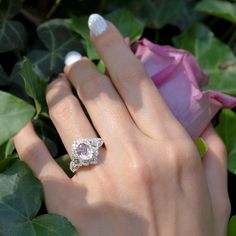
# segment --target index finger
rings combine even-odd
[[[61,179],[67,179],[68,177],[52,157],[47,149],[45,145],[42,141],[37,135],[34,130],[32,123],[28,123],[13,139],[14,144],[21,160],[25,162],[32,170],[36,176],[42,181],[46,178],[52,176]]]

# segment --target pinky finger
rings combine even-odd
[[[52,157],[49,152],[45,145],[37,135],[34,130],[32,123],[28,123],[13,139],[15,146],[21,160],[25,162],[32,170],[37,178],[42,182],[46,179],[52,177],[60,179],[67,179],[68,177]]]

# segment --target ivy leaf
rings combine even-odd
[[[7,159],[9,155],[11,155],[13,152],[15,148],[13,142],[12,144],[11,140],[9,140],[7,141],[1,145],[0,146],[0,160],[3,159]]]
[[[34,217],[37,213],[41,206],[42,200],[42,187],[39,181],[34,177],[32,173],[24,163],[20,161],[16,161],[12,166],[0,174],[0,212],[1,210],[0,219],[0,229],[1,235],[7,235],[7,232],[14,229],[15,226],[20,223],[20,224],[25,223]]]
[[[11,156],[6,159],[4,159],[0,160],[0,173],[4,171],[10,167],[8,166],[11,166],[15,161],[19,159],[20,158],[14,157],[16,156]]]
[[[22,7],[22,2],[19,0],[2,0],[0,4],[0,53],[17,49],[24,49],[25,45],[26,37],[26,31],[24,25],[17,21],[13,21],[9,19],[13,18],[21,9]]]
[[[45,235],[49,236],[62,235],[79,236],[75,229],[69,221],[64,217],[58,215],[52,214],[44,214],[46,215],[42,215],[32,220],[32,225],[36,234],[36,236],[45,236]],[[32,231],[31,235],[34,236],[33,231]],[[24,234],[22,234],[22,236],[26,235]],[[18,233],[17,236],[19,235],[20,236]]]
[[[211,15],[222,18],[236,24],[236,4],[228,1],[217,0],[211,1],[213,0],[203,0],[196,5],[195,9],[196,11],[200,11],[208,14]]]
[[[54,160],[56,160],[56,161],[68,176],[71,178],[73,177],[73,173],[71,172],[70,167],[69,169],[71,159],[70,159],[69,155],[65,154],[67,155],[64,155]]]
[[[140,38],[143,32],[144,28],[144,24],[133,15],[132,13],[125,9],[121,9],[113,12],[105,16],[106,19],[110,21],[116,26],[123,36],[124,37],[129,37],[130,41],[133,42]],[[87,15],[79,18],[74,17],[72,20],[68,20],[66,21],[69,26],[84,39],[84,44],[87,50],[87,54],[88,56],[91,60],[100,59],[100,58],[95,49],[89,35],[89,30],[87,25],[88,19]],[[126,23],[129,22],[128,24]]]
[[[20,22],[14,21],[0,20],[0,53],[17,49],[24,49],[25,45],[26,37],[26,32],[25,28]]]
[[[74,17],[65,21],[68,26],[75,32],[80,35],[83,39],[82,43],[87,52],[87,56],[92,60],[100,59],[99,55],[98,55],[92,42],[89,35],[89,31],[87,23],[88,22],[88,18],[87,16],[83,16],[81,17]]]
[[[144,29],[144,24],[139,20],[129,11],[125,9],[121,9],[123,10],[118,10],[111,13],[106,16],[105,17],[115,25],[124,37],[128,37],[129,38],[131,43],[135,42],[137,40],[142,36]]]
[[[0,86],[5,86],[9,84],[9,80],[8,76],[0,64]]]
[[[198,150],[199,154],[201,158],[204,156],[208,149],[207,143],[205,142],[203,138],[198,138],[194,140],[194,142]]]
[[[33,123],[36,131],[39,136],[46,145],[52,156],[54,157],[56,156],[58,152],[58,148],[57,143],[59,143],[60,139],[54,127],[55,126],[50,125],[43,119],[38,119],[33,122]]]
[[[228,154],[228,170],[233,173],[236,174],[236,115],[232,110],[228,109],[224,109],[221,113],[220,115],[218,127],[217,125],[216,129],[217,131],[224,142],[227,148]]]
[[[30,121],[33,116],[35,112],[35,111],[33,107],[22,100],[8,93],[1,91],[0,92],[0,131],[1,129],[0,136],[0,145],[10,138],[14,135]]]
[[[162,0],[155,1],[151,0],[139,0],[137,4],[137,0],[110,0],[109,3],[113,3],[116,4],[116,7],[121,7],[121,6],[126,8],[141,19],[145,24],[146,25],[151,28],[161,28],[167,24],[173,22],[181,13],[185,3],[185,1],[181,0],[168,0],[170,1]]]
[[[19,13],[22,7],[22,1],[20,0],[2,0],[0,3],[0,19],[4,19],[8,20],[12,18],[17,14]]]
[[[188,30],[184,32],[180,35],[174,38],[174,43],[177,47],[186,49],[194,54],[198,60],[201,67],[210,78],[209,83],[204,89],[210,89],[215,90],[235,96],[236,96],[236,88],[235,84],[236,80],[236,59],[230,47],[222,42],[217,38],[214,35],[207,27],[201,24],[193,24]]]
[[[177,26],[182,30],[180,31],[184,31],[188,28],[195,22],[196,22],[200,21],[203,17],[204,14],[200,12],[197,12],[193,10],[195,5],[195,0],[189,0],[182,4],[182,5],[180,14],[170,23]]]
[[[25,89],[28,95],[34,100],[36,109],[36,117],[41,112],[46,110],[47,105],[46,104],[45,94],[47,83],[41,79],[40,79],[38,75],[34,72],[33,67],[29,60],[26,58],[25,58],[21,66],[21,75],[24,80],[25,85]]]
[[[15,161],[9,168],[0,174],[0,212],[1,210],[0,219],[0,234],[4,236],[12,235],[23,236],[42,236],[49,235],[47,236],[62,235],[70,235],[74,236],[77,235],[75,229],[68,220],[61,216],[50,214],[35,217],[41,206],[43,194],[41,184],[33,175],[27,166],[20,161]]]
[[[228,236],[235,236],[236,234],[236,216],[232,216],[229,222],[228,227]]]
[[[77,51],[81,51],[81,44],[78,38],[69,28],[62,19],[54,19],[40,25],[37,30],[38,36],[44,45],[46,50],[34,50],[29,53],[28,56],[34,66],[34,69],[37,74],[42,75],[46,77],[50,76],[51,74],[60,72],[63,70],[64,62],[64,57],[68,52],[73,50]]]

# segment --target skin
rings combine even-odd
[[[141,64],[126,45],[121,35],[113,25],[108,22],[108,30],[96,38],[91,32],[91,38],[98,52],[106,65],[109,72],[109,77],[100,73],[92,62],[86,57],[81,60],[65,68],[65,72],[48,86],[46,97],[51,118],[70,156],[71,144],[76,138],[95,137],[97,131],[106,145],[100,149],[99,165],[80,168],[73,177],[69,178],[51,157],[46,147],[36,134],[31,123],[22,129],[13,139],[20,158],[30,166],[43,185],[46,205],[49,212],[66,216],[80,233],[81,236],[99,235],[104,236],[129,235],[178,236],[188,235],[195,236],[225,236],[230,210],[230,206],[227,188],[226,153],[224,145],[211,126],[204,131],[202,136],[210,148],[201,160],[192,140],[184,129],[173,116]],[[96,129],[92,127],[82,109],[79,101],[72,93],[72,86],[76,89],[78,96],[86,108]]]

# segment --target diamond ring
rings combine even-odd
[[[103,144],[103,142],[101,138],[85,138],[83,139],[78,139],[73,142],[71,152],[72,153],[70,165],[70,169],[73,173],[74,172],[79,168],[82,166],[87,166],[91,164],[97,164],[97,158],[99,154],[99,150],[98,150]]]

